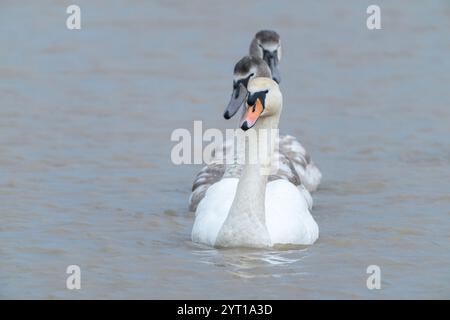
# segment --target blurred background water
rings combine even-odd
[[[80,0],[82,28],[79,32],[66,30],[66,8],[72,1],[22,1],[0,0],[0,298],[178,298],[282,298],[293,299],[328,298],[450,298],[450,167],[450,2],[445,0],[421,1],[376,1],[382,9],[382,30],[370,31],[366,28],[366,8],[375,1],[94,1]],[[284,105],[280,131],[299,137],[323,173],[323,182],[314,196],[316,206],[312,212],[320,227],[320,239],[312,246],[297,250],[269,251],[236,249],[217,250],[196,245],[189,240],[194,215],[186,209],[191,183],[200,166],[175,166],[170,162],[171,132],[176,128],[192,128],[194,120],[203,120],[205,128],[234,128],[235,122],[226,122],[221,116],[231,92],[233,65],[246,53],[253,34],[262,28],[276,29],[282,37],[284,55],[281,66]],[[68,291],[65,286],[67,265],[78,264],[82,271],[82,290]],[[373,264],[380,266],[382,274],[381,290],[366,289],[366,267]]]

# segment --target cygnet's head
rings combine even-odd
[[[257,32],[255,36],[250,45],[250,55],[259,57],[265,61],[268,65],[271,70],[272,74],[272,78],[279,84],[281,80],[280,74],[278,69],[278,65],[281,60],[281,42],[279,34],[277,32],[270,30],[262,30]]]
[[[253,56],[246,56],[237,62],[234,68],[233,89],[229,103],[225,110],[224,115],[225,119],[229,119],[234,116],[243,104],[247,96],[247,85],[250,80],[257,77],[266,77],[271,78],[271,71],[265,61],[260,58]]]

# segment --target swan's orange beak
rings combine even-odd
[[[240,127],[245,131],[253,127],[259,118],[264,109],[263,103],[262,103],[260,98],[257,98],[254,105],[252,106],[247,104],[247,108],[245,113],[242,115],[240,123]]]

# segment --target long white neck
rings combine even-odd
[[[263,247],[272,245],[265,223],[265,197],[266,187],[271,161],[275,146],[275,140],[271,130],[277,130],[278,126],[280,113],[279,112],[270,116],[260,118],[255,125],[255,126],[247,131],[248,140],[245,144],[245,165],[237,187],[236,194],[226,220],[220,231],[216,240],[216,246],[256,246]],[[267,146],[266,152],[260,152],[262,146]],[[258,152],[258,156],[255,156],[254,152]]]

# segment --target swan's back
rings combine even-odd
[[[309,155],[301,144],[295,137],[289,135],[279,136],[279,151],[273,155],[277,158],[279,164],[279,168],[275,174],[269,176],[269,181],[281,179],[286,180],[297,186],[308,191],[315,191],[320,183],[321,178],[321,174]],[[196,177],[193,184],[191,194],[189,200],[189,207],[191,211],[195,212],[198,205],[205,195],[208,188],[223,178],[239,178],[243,169],[243,165],[235,164],[226,166],[217,159],[212,161],[212,164],[203,167]],[[229,140],[224,147],[224,155],[231,148]]]

